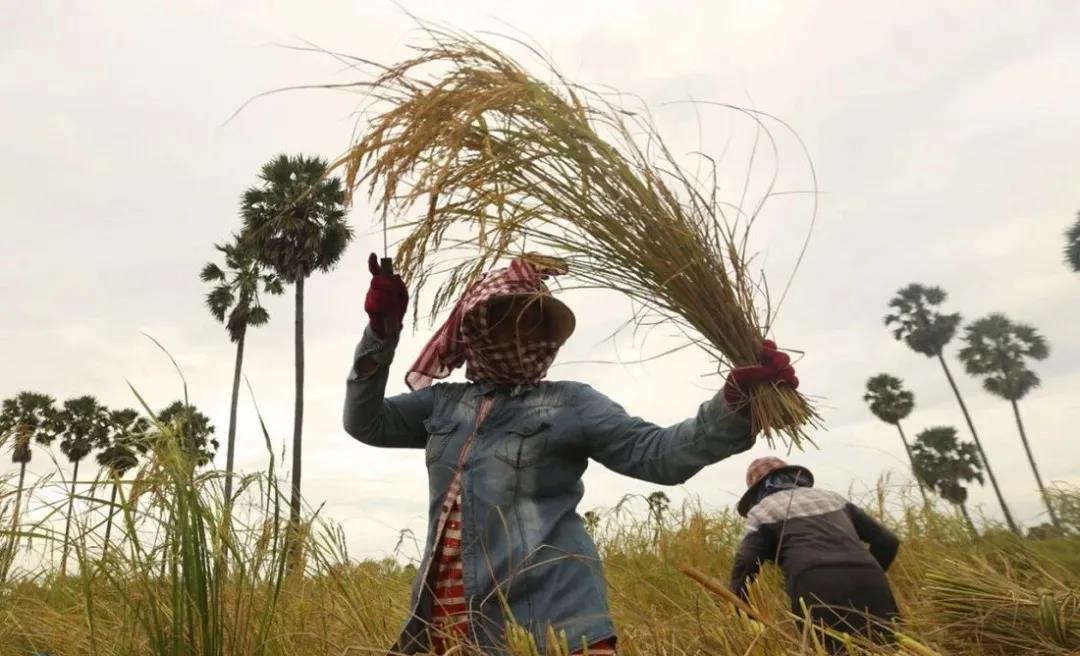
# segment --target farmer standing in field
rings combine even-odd
[[[782,567],[793,613],[803,617],[802,602],[807,607],[811,621],[845,633],[856,634],[880,641],[890,637],[889,623],[899,615],[885,572],[898,554],[899,541],[893,533],[862,510],[837,493],[813,487],[814,478],[809,470],[772,456],[755,459],[748,468],[746,479],[748,488],[737,504],[738,513],[747,518],[745,532],[732,569],[731,584],[733,591],[745,600],[749,582],[756,577],[762,562],[774,560]],[[825,642],[832,652],[844,653],[845,647],[840,641],[826,635]]]
[[[750,448],[756,432],[748,419],[748,394],[756,385],[799,384],[787,356],[766,341],[759,366],[735,369],[719,394],[702,404],[695,416],[665,429],[632,416],[604,395],[581,383],[544,381],[548,368],[576,325],[571,310],[551,295],[543,279],[567,272],[559,261],[532,256],[515,259],[508,268],[491,271],[470,287],[405,375],[410,392],[385,399],[384,392],[409,294],[399,276],[380,275],[374,254],[370,263],[373,279],[364,304],[371,321],[356,351],[346,389],[343,426],[359,441],[378,447],[424,449],[430,488],[429,525],[423,560],[411,594],[411,615],[394,649],[402,653],[444,652],[456,643],[469,643],[489,653],[503,645],[510,620],[535,635],[543,654],[548,627],[564,633],[576,654],[586,645],[594,656],[615,654],[616,631],[609,613],[605,581],[596,548],[576,510],[584,492],[581,478],[590,458],[631,477],[669,486],[682,483],[706,466]],[[464,364],[468,383],[431,384]]]

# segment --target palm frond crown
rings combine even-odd
[[[11,398],[4,400],[0,406],[0,435],[13,433],[12,462],[18,464],[26,464],[32,460],[31,440],[46,445],[52,441],[52,434],[48,429],[50,419],[56,412],[54,399],[47,395],[30,391],[24,391]]]
[[[974,443],[959,441],[955,428],[942,426],[926,429],[918,434],[911,450],[914,472],[922,483],[933,489],[943,498],[952,503],[961,504],[966,501],[967,493],[966,483],[974,482],[983,483],[982,466]]]
[[[1066,238],[1065,257],[1067,263],[1073,271],[1080,272],[1080,211],[1078,211],[1076,221],[1066,232]]]
[[[339,178],[327,176],[327,162],[321,158],[298,155],[291,157],[283,154],[264,164],[259,176],[261,183],[245,191],[241,202],[245,236],[258,255],[259,260],[275,271],[285,282],[292,283],[317,271],[327,271],[336,266],[353,234],[345,219],[345,191]]]
[[[863,398],[868,404],[872,413],[884,422],[894,424],[907,417],[913,409],[914,403],[914,397],[913,393],[903,388],[902,381],[896,377],[882,373],[869,379],[866,386],[866,392]]]
[[[885,324],[893,327],[893,335],[898,340],[902,340],[913,350],[929,357],[939,356],[954,336],[961,319],[959,313],[948,314],[942,313],[935,308],[946,300],[946,293],[938,287],[930,287],[914,283],[899,290],[889,304],[893,311],[884,318]]]
[[[226,244],[218,244],[214,247],[222,254],[224,267],[212,262],[203,267],[200,277],[204,282],[216,283],[206,295],[206,305],[214,318],[225,324],[232,341],[236,342],[248,327],[262,325],[268,322],[269,316],[260,301],[260,291],[270,294],[280,294],[283,290],[280,279],[275,273],[266,271],[251,247],[250,241],[241,235],[234,235],[232,241]]]
[[[99,446],[100,450],[96,458],[99,464],[117,476],[121,476],[129,470],[137,465],[139,454],[147,451],[149,447],[148,438],[150,422],[133,409],[112,410],[109,414],[110,431]]]
[[[157,419],[159,423],[166,427],[166,432],[157,434],[157,439],[175,438],[182,450],[191,457],[196,465],[203,466],[210,463],[220,443],[214,438],[214,427],[207,416],[202,413],[192,405],[181,401],[175,401],[158,413]]]
[[[1049,348],[1046,340],[1034,327],[1011,320],[998,312],[979,319],[966,327],[964,337],[965,346],[959,351],[959,356],[969,374],[983,378],[984,388],[991,393],[1012,401],[1019,400],[1041,383],[1038,376],[1027,367],[1027,360],[1042,360],[1049,356]]]
[[[92,396],[88,395],[66,400],[54,419],[52,429],[53,433],[60,438],[59,448],[71,463],[77,463],[108,440],[109,424],[108,410]]]

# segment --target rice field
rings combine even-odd
[[[59,549],[62,538],[46,521],[13,525],[10,514],[3,517],[2,543],[17,542],[14,561],[0,590],[0,656],[52,655],[302,655],[385,654],[408,611],[408,587],[415,570],[407,561],[355,561],[349,557],[342,533],[330,517],[308,516],[303,535],[287,536],[287,505],[274,470],[244,478],[236,507],[222,503],[220,473],[197,471],[178,451],[161,451],[118,486],[112,545],[104,549],[102,524],[108,513],[107,480],[80,496],[80,503],[95,504],[77,520],[67,575],[30,557]],[[1076,654],[1080,648],[1080,536],[1019,539],[1000,527],[982,525],[977,539],[947,508],[923,508],[913,495],[882,484],[876,498],[860,500],[869,510],[885,518],[904,540],[899,557],[889,574],[905,617],[896,651],[884,652],[852,643],[849,653],[954,654]],[[769,566],[754,589],[751,608],[737,609],[721,589],[741,532],[741,521],[731,512],[708,512],[692,504],[660,513],[644,511],[645,503],[634,501],[592,517],[609,581],[613,608],[624,655],[757,654],[821,654],[813,636],[802,632],[789,611],[778,570]],[[1080,527],[1078,491],[1058,489],[1058,505],[1073,531]],[[511,655],[538,654],[528,636],[513,631]],[[13,480],[0,481],[0,505],[10,513]],[[680,570],[690,567],[716,580],[693,581]]]

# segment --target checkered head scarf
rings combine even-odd
[[[466,379],[479,383],[506,384],[535,384],[544,378],[560,347],[560,343],[550,340],[515,341],[510,344],[497,344],[490,339],[488,302],[496,297],[525,295],[539,298],[552,296],[544,281],[550,276],[564,274],[568,271],[562,262],[529,254],[528,258],[517,257],[508,267],[490,271],[473,284],[454,308],[448,318],[424,348],[406,376],[406,384],[413,390],[425,388],[435,380],[447,377],[453,370],[466,364]]]

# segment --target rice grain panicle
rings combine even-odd
[[[645,112],[627,112],[609,96],[569,82],[541,55],[555,84],[542,82],[501,51],[468,35],[427,29],[431,42],[411,57],[356,85],[370,90],[373,117],[335,167],[344,167],[349,194],[364,186],[383,216],[403,217],[418,204],[425,210],[414,220],[395,219],[393,228],[407,231],[396,252],[397,268],[417,294],[431,276],[443,278],[433,298],[432,314],[444,309],[479,275],[504,257],[541,249],[570,262],[570,277],[580,286],[616,289],[679,330],[689,345],[698,346],[725,367],[755,364],[772,315],[766,287],[749,268],[745,240],[753,216],[729,222],[714,190],[706,190],[679,166]],[[752,417],[771,443],[775,436],[796,447],[809,440],[805,430],[818,422],[818,414],[801,394],[788,388],[773,386],[752,395]],[[766,310],[761,318],[754,308],[758,295]]]

